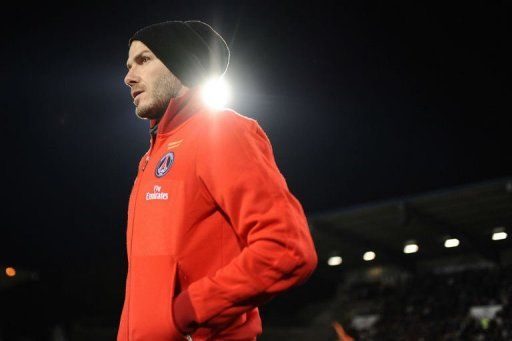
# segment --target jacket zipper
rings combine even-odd
[[[132,219],[130,239],[129,254],[131,259],[132,252],[132,248],[133,238],[135,223],[135,214],[138,195],[141,179],[145,169],[150,159],[150,158],[156,138],[156,130],[151,131],[150,147],[146,155],[145,160],[140,173],[138,177],[136,186],[133,206],[132,213]],[[127,335],[128,341],[131,339],[130,331],[129,327],[130,303],[130,299],[132,292],[132,287],[131,283],[132,281],[132,277],[130,273],[129,280],[129,292],[127,312]]]

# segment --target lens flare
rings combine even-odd
[[[228,83],[222,78],[212,78],[204,83],[202,86],[201,93],[203,101],[210,107],[217,109],[223,108],[228,102],[230,98],[230,89]]]

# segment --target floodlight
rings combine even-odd
[[[327,262],[329,266],[336,266],[341,264],[342,262],[342,258],[339,256],[332,256],[334,257],[330,257]]]
[[[459,246],[460,243],[458,239],[454,238],[450,238],[445,240],[444,245],[446,248],[450,248]]]
[[[417,244],[413,243],[409,244],[406,244],[404,247],[403,252],[407,254],[412,253],[414,253],[418,251],[419,247]]]
[[[212,78],[207,81],[201,86],[201,96],[206,105],[218,109],[224,107],[230,99],[230,91],[229,86],[226,81],[222,78]]]
[[[374,260],[376,256],[375,252],[371,251],[368,251],[364,253],[363,258],[366,261],[370,261]]]
[[[507,233],[504,231],[500,231],[502,232],[494,232],[492,236],[492,240],[496,241],[499,240],[503,240],[507,238]]]

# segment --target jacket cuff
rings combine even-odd
[[[192,305],[188,291],[185,290],[178,295],[174,300],[173,307],[174,321],[177,327],[181,333],[185,335],[193,333],[198,326],[194,309]]]

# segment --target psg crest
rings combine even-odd
[[[168,172],[172,165],[174,160],[174,154],[173,152],[169,152],[163,156],[157,164],[155,171],[155,176],[159,178],[163,176]]]

